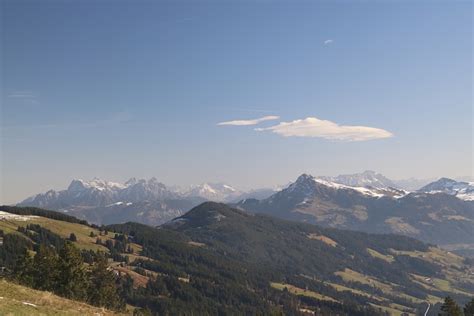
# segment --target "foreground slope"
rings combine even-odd
[[[4,280],[0,278],[0,314],[8,316],[19,316],[42,315],[42,316],[57,315],[71,316],[76,315],[90,315],[96,316],[100,315],[104,316],[111,315],[126,315],[120,313],[109,311],[104,309],[91,306],[87,304],[63,298],[55,295],[49,292],[39,291]]]
[[[69,238],[71,234],[75,235],[77,239],[74,244],[79,248],[84,250],[103,251],[109,251],[104,245],[96,244],[97,238],[100,234],[100,230],[87,224],[87,222],[80,220],[68,215],[42,209],[29,207],[20,207],[0,206],[0,229],[5,233],[13,233],[17,232],[19,227],[25,227],[30,224],[34,224],[39,225],[48,229],[59,236],[65,239]],[[112,236],[104,235],[100,237],[104,243],[112,238]]]

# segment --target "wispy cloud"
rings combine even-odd
[[[35,95],[30,91],[15,91],[13,92],[8,94],[7,97],[10,98],[35,98]]]
[[[31,91],[23,90],[17,90],[7,94],[5,98],[11,99],[13,102],[18,102],[26,104],[36,105],[39,104],[38,98],[36,94]],[[12,100],[17,100],[15,101]]]
[[[131,115],[127,112],[123,111],[124,112],[119,112],[113,113],[107,117],[91,121],[81,121],[83,122],[71,121],[58,123],[54,123],[34,124],[28,125],[24,124],[20,125],[7,125],[1,127],[5,131],[20,129],[22,130],[33,129],[66,129],[89,128],[99,128],[113,126],[122,124],[131,121],[132,119]]]
[[[349,141],[364,141],[376,139],[380,139],[393,137],[392,133],[383,129],[371,127],[362,126],[340,125],[334,122],[326,120],[322,120],[315,117],[306,117],[308,118],[285,122],[281,122],[277,125],[265,128],[257,128],[256,131],[269,131],[285,137],[303,137],[320,138],[332,140]]]
[[[221,126],[243,126],[256,125],[262,122],[266,121],[275,120],[279,119],[279,116],[266,116],[259,118],[255,119],[241,120],[235,120],[217,123],[219,124],[216,125]]]
[[[332,39],[328,39],[324,41],[324,45],[328,45],[333,43],[334,41]]]

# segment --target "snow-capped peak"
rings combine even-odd
[[[385,188],[380,188],[368,186],[352,186],[332,181],[327,177],[314,177],[307,174],[303,174],[299,176],[295,182],[289,186],[287,190],[292,191],[297,190],[301,192],[306,196],[310,196],[315,193],[315,184],[334,189],[339,190],[352,190],[367,196],[375,197],[379,198],[385,196],[389,196],[394,198],[398,198],[407,194],[409,192],[389,187]]]
[[[474,201],[474,182],[467,182],[457,181],[452,179],[446,178],[440,178],[440,179],[427,185],[423,187],[418,191],[431,194],[440,193],[444,193],[458,197],[460,199],[467,201]]]
[[[68,188],[69,191],[81,191],[89,189],[95,189],[101,191],[109,189],[112,190],[118,189],[122,189],[125,187],[124,185],[119,183],[106,181],[98,178],[94,178],[90,181],[85,181],[81,179],[76,179],[72,180],[72,181]]]
[[[334,177],[318,177],[318,178],[353,187],[368,187],[382,189],[393,188],[397,188],[397,185],[391,180],[380,174],[370,170],[367,170],[361,173],[341,175]]]
[[[199,185],[194,185],[184,192],[184,195],[187,196],[201,197],[209,200],[216,201],[229,201],[243,193],[229,185],[221,183],[203,183]]]

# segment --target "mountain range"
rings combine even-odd
[[[282,190],[261,189],[244,192],[224,183],[207,183],[186,188],[169,187],[154,178],[147,180],[133,178],[124,183],[119,183],[96,179],[89,181],[73,180],[66,190],[57,191],[51,190],[22,201],[17,205],[40,207],[60,211],[96,224],[108,224],[133,221],[157,226],[179,216],[203,202],[209,200],[226,202],[247,211],[268,214],[286,219],[301,221],[332,227],[379,233],[389,232],[414,237],[426,242],[437,244],[462,254],[474,255],[474,192],[472,183],[443,178],[426,185],[415,191],[403,190],[398,183],[372,171],[366,171],[360,174],[344,175],[333,177],[315,177],[305,174]]]
[[[276,192],[271,189],[262,189],[246,192],[236,189],[229,185],[221,183],[205,183],[187,188],[169,187],[153,178],[147,180],[132,178],[124,183],[118,183],[95,178],[89,181],[74,178],[67,189],[58,191],[52,190],[31,197],[19,203],[18,206],[32,206],[55,210],[69,214],[96,224],[108,224],[129,221],[134,221],[154,225],[158,225],[183,214],[195,206],[207,200],[231,202],[235,202],[245,198],[265,198]]]
[[[449,185],[442,186],[446,181],[424,187],[420,191],[410,192],[380,185],[376,188],[371,186],[361,187],[354,187],[303,174],[296,181],[286,188],[265,199],[260,200],[252,199],[243,200],[234,205],[244,210],[256,213],[262,213],[286,219],[306,222],[331,227],[355,230],[376,233],[391,233],[400,234],[416,238],[423,241],[444,246],[452,250],[458,250],[464,253],[470,252],[474,247],[474,203],[468,189],[464,184],[454,185],[451,180]],[[463,192],[461,196],[453,192]]]

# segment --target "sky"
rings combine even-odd
[[[212,181],[222,181],[244,189],[285,184],[304,172],[316,175],[333,175],[373,170],[395,179],[473,176],[473,60],[472,1],[466,1],[172,1],[43,1],[3,0],[1,4],[1,203],[15,203],[33,194],[66,187],[73,178],[89,179],[97,177],[120,182],[132,177],[149,178],[153,176],[169,185],[186,185]]]

